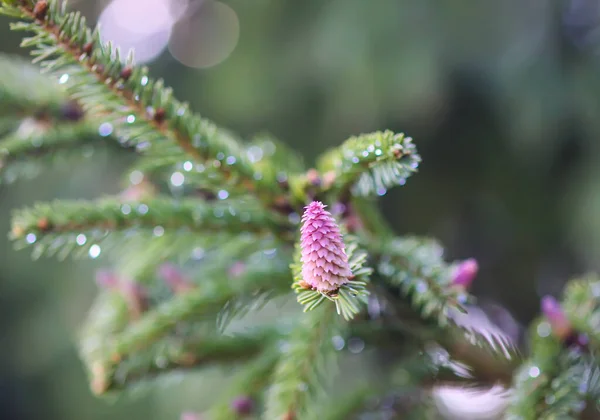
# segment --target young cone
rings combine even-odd
[[[320,292],[332,292],[338,290],[340,286],[348,282],[352,276],[342,237],[334,219],[321,202],[313,202],[306,207],[302,220],[301,234],[302,268],[303,281]]]

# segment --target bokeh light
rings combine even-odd
[[[135,50],[136,62],[142,63],[151,61],[160,55],[166,47],[170,38],[173,25],[185,11],[187,7],[187,2],[180,0],[146,0],[142,2],[138,0],[113,0],[102,12],[98,20],[102,28],[101,35],[103,41],[111,41],[121,49],[121,56],[124,61],[131,49]]]
[[[238,16],[234,10],[224,3],[212,1],[204,1],[197,6],[195,10],[191,11],[175,25],[169,44],[169,50],[176,59],[186,66],[196,68],[206,68],[219,64],[231,54],[238,42],[240,29]]]

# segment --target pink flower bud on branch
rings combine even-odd
[[[477,261],[472,258],[464,261],[459,264],[456,268],[452,280],[452,284],[462,287],[466,289],[470,288],[478,272],[479,268]]]
[[[541,308],[543,314],[550,324],[553,332],[555,336],[562,340],[567,339],[572,333],[572,326],[557,300],[551,296],[544,296],[541,301]]]
[[[353,276],[350,269],[342,237],[338,227],[334,219],[321,202],[312,202],[305,210],[302,220],[301,234],[302,270],[303,281],[313,288],[321,292],[332,292],[338,290],[340,286],[348,282]]]
[[[189,281],[189,280],[182,272],[178,267],[173,264],[169,263],[165,263],[159,267],[158,272],[169,288],[176,294],[180,294],[185,293],[195,288],[194,284]]]

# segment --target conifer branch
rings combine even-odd
[[[39,70],[18,56],[0,55],[0,92],[0,115],[15,118],[35,117],[41,119],[48,118],[59,120],[64,118],[64,111],[69,103],[67,96],[58,84],[48,83],[48,79],[39,74]]]
[[[469,296],[465,289],[453,284],[453,268],[445,263],[442,257],[444,249],[436,242],[431,240],[413,237],[406,237],[392,240],[383,244],[380,249],[382,254],[379,260],[378,271],[389,282],[390,286],[397,288],[410,299],[414,308],[420,313],[423,318],[433,320],[442,326],[448,322],[451,309],[464,311],[462,305],[468,302]]]
[[[323,183],[325,191],[337,191],[342,193],[351,189],[353,194],[363,196],[375,194],[382,195],[390,188],[397,185],[404,185],[407,178],[415,172],[421,160],[410,137],[406,137],[402,134],[395,134],[389,131],[366,134],[350,138],[340,146],[325,153],[319,161],[317,167],[323,176]]]
[[[120,52],[110,44],[102,45],[98,29],[92,32],[79,12],[66,13],[64,3],[57,0],[50,0],[36,13],[35,9],[37,2],[32,0],[12,1],[4,0],[0,12],[29,21],[29,23],[16,23],[11,25],[12,29],[33,32],[34,36],[23,41],[23,47],[34,47],[35,62],[40,62],[45,70],[67,78],[65,85],[69,94],[80,102],[89,113],[105,119],[113,125],[116,132],[130,144],[137,145],[143,143],[142,150],[150,150],[154,143],[166,140],[178,145],[194,161],[218,166],[226,179],[239,175],[239,181],[248,191],[255,192],[265,204],[273,204],[282,192],[275,178],[268,178],[250,163],[238,141],[210,122],[191,113],[187,105],[174,99],[170,88],[166,88],[163,81],[150,79],[147,68],[134,67],[132,56],[128,59],[126,65],[121,64]]]
[[[273,231],[286,232],[286,221],[270,213],[249,201],[232,201],[212,203],[206,203],[196,199],[173,200],[167,197],[156,197],[142,201],[123,202],[122,198],[108,198],[92,201],[79,200],[75,201],[60,200],[50,204],[40,204],[15,212],[13,219],[12,237],[24,245],[35,244],[42,246],[53,241],[59,236],[64,235],[65,239],[64,245],[77,246],[77,234],[87,234],[87,242],[101,240],[109,235],[111,231],[123,231],[137,229],[153,231],[160,225],[162,232],[173,230],[204,232],[237,232],[268,233]],[[43,241],[47,236],[49,241]]]
[[[279,335],[275,330],[264,330],[249,333],[224,336],[214,334],[185,337],[165,337],[149,348],[137,352],[130,357],[119,362],[115,365],[102,364],[98,361],[92,363],[93,384],[103,384],[102,388],[92,389],[99,394],[129,388],[141,382],[146,382],[156,376],[183,370],[196,369],[219,363],[229,363],[242,361],[255,356],[270,346]]]
[[[586,335],[595,351],[600,351],[600,281],[596,275],[589,275],[579,279],[575,279],[569,282],[564,293],[564,309],[567,317],[575,330]]]
[[[244,295],[250,295],[256,298],[260,293],[282,291],[287,289],[286,281],[290,279],[285,267],[268,266],[263,263],[263,267],[250,267],[247,272],[232,282],[228,282],[213,280],[210,284],[206,278],[202,286],[187,293],[178,295],[146,312],[144,317],[130,325],[115,337],[104,352],[105,364],[110,365],[112,361],[118,361],[127,357],[134,352],[146,348],[169,332],[177,323],[190,319],[199,319],[217,313],[228,302]]]
[[[324,306],[309,312],[301,319],[300,324],[294,329],[284,350],[285,354],[280,360],[276,368],[271,386],[267,394],[266,409],[263,418],[268,419],[301,419],[311,403],[319,393],[324,393],[324,388],[331,376],[331,370],[334,366],[335,351],[331,341],[332,337],[340,333],[341,324],[332,306]]]
[[[212,420],[226,420],[242,418],[250,413],[237,411],[235,405],[236,399],[246,399],[251,406],[249,411],[255,411],[258,400],[260,399],[264,390],[268,385],[273,371],[280,356],[278,352],[270,349],[245,366],[242,370],[233,380],[232,384],[228,386],[228,390],[224,394],[220,402],[211,408],[208,413],[208,417]]]
[[[36,177],[46,166],[93,156],[96,149],[111,143],[104,141],[104,137],[98,135],[98,125],[85,121],[74,123],[65,123],[49,126],[45,123],[40,123],[33,120],[24,120],[18,129],[0,139],[0,178],[6,182],[10,182],[22,177],[31,178]]]

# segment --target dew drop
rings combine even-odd
[[[233,156],[228,156],[226,160],[226,162],[228,165],[232,165],[236,163],[236,158]]]
[[[381,156],[382,154],[382,150],[380,149],[376,149],[375,151],[375,155],[377,156]]]
[[[529,370],[529,376],[533,378],[537,378],[540,374],[541,373],[539,368],[536,366],[532,366]]]
[[[128,115],[126,119],[127,123],[128,123],[132,124],[131,123],[135,122],[135,117],[133,114],[129,114],[131,115]]]
[[[221,152],[218,152],[216,156],[216,159],[220,161],[224,159],[225,158],[225,154]]]
[[[88,253],[90,257],[90,258],[95,259],[99,257],[101,253],[101,248],[99,245],[95,244],[91,246]]]
[[[30,233],[26,235],[26,242],[30,244],[32,244],[36,242],[37,238],[35,234],[31,233]]]
[[[87,241],[87,239],[86,235],[82,234],[78,234],[76,238],[76,242],[79,246],[83,246]]]
[[[149,80],[150,79],[146,76],[143,76],[141,79],[141,84],[142,86],[146,86],[148,84]]]
[[[199,162],[196,166],[196,171],[199,173],[201,173],[205,171],[206,169],[205,165],[204,165],[200,163]]]
[[[376,191],[378,196],[384,196],[387,192],[386,188],[380,187],[376,189],[378,190]]]
[[[59,84],[64,84],[69,80],[69,76],[68,74],[64,74],[60,76],[59,80]]]
[[[401,187],[402,186],[406,184],[406,179],[402,178],[400,179],[399,179],[398,183]]]
[[[549,323],[544,321],[545,322],[540,322],[537,328],[537,334],[541,337],[547,337],[550,335],[551,331],[551,327]]]
[[[355,157],[351,157],[353,158],[351,159],[353,163],[359,163],[360,159],[358,157],[354,156]]]
[[[137,212],[142,215],[144,215],[148,213],[149,209],[149,207],[145,204],[140,204],[137,209]]]
[[[367,150],[366,150],[362,152],[362,156],[364,157],[368,157],[369,153]]]
[[[339,351],[343,349],[345,344],[345,341],[341,336],[337,335],[332,337],[332,343],[335,350]]]
[[[131,212],[131,206],[127,204],[123,204],[121,207],[121,212],[125,215],[129,215]]]
[[[204,257],[205,253],[204,249],[200,247],[197,247],[193,249],[191,255],[192,259],[196,260],[200,260]]]
[[[136,170],[132,172],[131,173],[129,177],[130,181],[133,185],[137,185],[141,183],[143,180],[144,176],[142,172],[137,170]]]
[[[353,337],[348,340],[348,348],[351,353],[356,354],[357,354],[363,351],[365,347],[365,344],[363,340],[357,337]]]
[[[224,190],[222,190],[218,191],[218,195],[217,193],[219,199],[224,200],[228,198],[229,196],[229,195],[228,191]]]
[[[263,174],[260,172],[255,172],[253,177],[254,177],[255,180],[261,180],[263,178]]]
[[[185,176],[180,172],[174,172],[171,177],[170,180],[171,184],[176,187],[179,187],[183,185],[185,181]]]
[[[428,286],[427,285],[424,281],[420,280],[419,280],[416,285],[415,290],[419,293],[424,293],[428,290]]]
[[[248,159],[253,163],[255,163],[259,161],[263,158],[263,151],[260,147],[256,146],[250,146],[247,151]]]
[[[153,230],[153,235],[157,237],[161,237],[164,235],[165,229],[161,226],[156,226]]]
[[[193,163],[189,161],[185,161],[183,165],[183,169],[188,172],[192,170],[193,168]]]
[[[113,128],[112,124],[105,122],[107,123],[102,123],[99,127],[98,131],[100,136],[105,137],[106,137],[112,134],[113,130]]]

